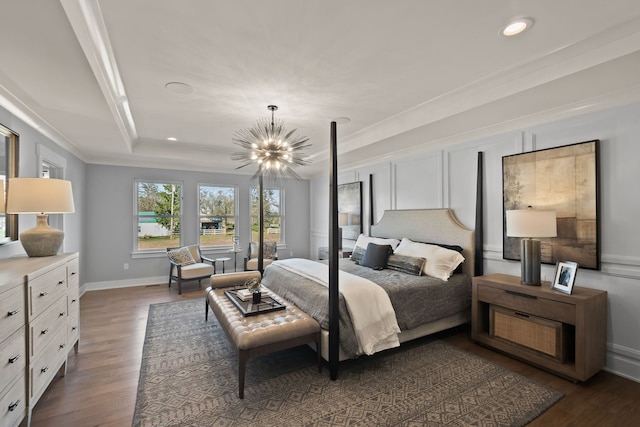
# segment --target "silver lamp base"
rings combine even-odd
[[[525,285],[540,286],[541,264],[541,259],[540,240],[526,238],[521,239],[521,283]]]
[[[36,227],[25,231],[20,234],[20,240],[26,252],[29,257],[39,257],[52,256],[57,254],[64,238],[64,232],[48,225],[47,220],[48,216],[45,214],[39,214],[37,217],[37,223]]]

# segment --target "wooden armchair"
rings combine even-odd
[[[251,242],[248,248],[246,257],[244,259],[244,271],[253,271],[258,270],[258,243],[254,242]],[[278,258],[277,249],[277,242],[265,242],[263,248],[263,267],[265,267]]]
[[[179,248],[167,248],[167,253],[170,263],[170,270],[168,287],[170,287],[173,280],[177,280],[179,294],[181,294],[183,281],[198,280],[199,287],[201,287],[201,279],[208,279],[215,274],[215,260],[207,258],[202,255],[198,245],[192,245]]]

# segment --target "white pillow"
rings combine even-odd
[[[373,243],[381,245],[390,245],[394,250],[399,245],[400,241],[397,239],[390,239],[380,238],[365,236],[364,234],[360,234],[354,246],[362,247],[361,248],[366,250],[369,243]]]
[[[451,250],[435,245],[414,242],[404,237],[398,246],[394,251],[394,254],[404,255],[425,258],[426,262],[423,268],[422,274],[438,278],[447,282],[448,279],[459,264],[464,261],[464,257],[457,251]]]

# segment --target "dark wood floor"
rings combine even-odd
[[[132,421],[149,304],[203,297],[205,292],[197,289],[197,285],[187,285],[180,296],[174,286],[170,289],[165,285],[86,292],[81,299],[81,335],[78,355],[69,355],[67,375],[54,380],[37,405],[32,418],[32,427],[55,426],[130,426]],[[475,344],[469,338],[468,330],[460,330],[453,333],[442,335],[442,339],[462,349],[478,355],[562,392],[566,396],[533,422],[530,426],[640,426],[640,384],[606,372],[601,372],[584,384],[576,384]]]

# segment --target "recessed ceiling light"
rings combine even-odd
[[[501,34],[505,36],[513,36],[521,33],[530,28],[533,24],[533,20],[529,18],[522,18],[513,21],[501,30]]]
[[[189,85],[185,83],[179,82],[169,82],[165,84],[165,88],[175,93],[185,94],[193,92],[193,88]]]
[[[167,137],[167,140],[170,141],[177,141],[177,138],[175,137]]]

